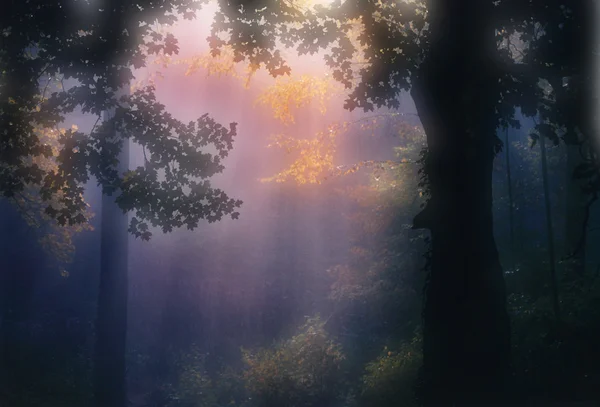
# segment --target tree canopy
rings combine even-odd
[[[84,224],[87,207],[83,198],[84,186],[93,176],[106,194],[119,193],[117,203],[125,211],[135,212],[130,224],[130,232],[145,239],[150,238],[149,224],[167,232],[182,225],[194,229],[200,220],[217,221],[224,215],[239,216],[234,210],[242,204],[210,184],[208,178],[223,170],[222,161],[231,149],[237,125],[222,126],[205,114],[194,122],[182,123],[174,117],[155,99],[153,86],[145,86],[124,97],[119,89],[127,88],[133,78],[133,70],[144,66],[150,54],[172,55],[179,50],[174,35],[160,33],[156,24],[170,25],[177,20],[177,14],[192,19],[202,2],[176,0],[158,3],[151,1],[110,1],[102,7],[86,2],[67,3],[38,1],[12,2],[6,5],[1,18],[0,56],[1,82],[0,120],[3,134],[0,144],[0,190],[5,198],[19,199],[26,188],[36,188],[45,205],[45,214],[64,225]],[[41,138],[37,129],[57,129],[74,112],[97,116],[96,125],[87,132],[71,129],[59,134],[55,148]],[[146,154],[145,165],[120,174],[116,171],[118,154],[123,143],[130,140],[140,145]],[[56,163],[52,168],[39,165],[36,156]],[[101,113],[112,109],[116,112],[113,119],[104,121]],[[205,151],[210,144],[215,154]],[[115,130],[120,137],[112,138]]]

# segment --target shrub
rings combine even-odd
[[[309,318],[300,329],[298,334],[290,339],[276,345],[270,349],[262,349],[255,352],[243,351],[244,360],[247,366],[244,376],[247,388],[255,405],[262,407],[319,407],[329,405],[342,397],[342,384],[343,374],[341,365],[344,358],[340,345],[330,339],[324,328],[324,322],[318,317]]]
[[[398,351],[394,351],[385,347],[381,355],[366,365],[366,374],[362,377],[362,392],[358,402],[362,406],[373,406],[382,407],[403,405],[408,406],[416,405],[414,390],[422,360],[421,343],[421,338],[418,334],[412,341],[401,345]]]

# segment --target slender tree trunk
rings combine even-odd
[[[32,310],[32,299],[38,274],[45,265],[46,259],[37,241],[35,231],[22,219],[21,214],[6,200],[0,197],[0,348],[0,405],[2,405],[2,392],[14,393],[22,390],[22,383],[27,380],[26,375],[26,369],[22,369],[25,349],[22,345],[23,325],[30,318]]]
[[[128,284],[128,219],[115,202],[115,196],[102,195],[100,282],[96,327],[96,339],[94,373],[94,396],[98,407],[125,407],[127,403],[126,388],[126,344],[127,322]],[[119,158],[119,170],[121,174],[129,168],[129,141],[125,140]]]
[[[490,21],[492,5],[478,0],[447,0],[436,2],[429,11],[431,47],[415,81],[412,94],[427,137],[429,153],[426,169],[429,179],[431,198],[425,209],[415,217],[414,228],[430,228],[432,249],[430,276],[423,313],[423,335],[422,401],[428,406],[487,405],[505,398],[505,386],[509,372],[510,348],[510,327],[506,304],[505,284],[493,233],[492,206],[492,173],[496,135],[495,104],[498,98],[498,83],[493,56],[496,50],[494,29]]]
[[[560,307],[558,295],[558,288],[556,274],[555,249],[554,244],[554,236],[549,189],[546,150],[544,136],[540,136],[541,160],[545,209],[547,232],[550,273],[550,281],[553,309],[556,321],[560,320]]]
[[[512,183],[511,169],[510,154],[510,146],[508,134],[508,126],[505,130],[505,136],[504,145],[506,165],[507,184],[507,188],[509,207],[509,229],[510,251],[510,258],[511,263],[510,265],[514,272],[516,261],[516,256],[515,252],[516,248],[515,244],[514,223],[514,205]]]
[[[567,178],[566,201],[565,246],[565,254],[567,258],[567,264],[566,277],[570,279],[582,277],[585,271],[586,247],[587,228],[586,221],[586,208],[589,198],[586,193],[582,190],[582,181],[574,178],[574,172],[577,165],[583,162],[583,155],[579,145],[567,145]]]

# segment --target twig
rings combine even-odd
[[[96,127],[101,117],[99,114],[98,117],[93,126],[90,132],[90,135],[93,134]]]

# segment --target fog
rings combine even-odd
[[[171,406],[324,407],[394,405],[390,400],[407,400],[406,405],[415,405],[410,392],[420,364],[422,294],[427,278],[428,231],[412,230],[412,220],[426,202],[427,191],[420,181],[420,154],[426,142],[412,99],[404,92],[399,111],[349,112],[343,109],[344,91],[330,95],[323,113],[318,100],[291,110],[295,123],[281,123],[270,107],[256,103],[260,95],[276,83],[266,72],[257,72],[246,89],[244,81],[227,74],[210,75],[202,68],[186,76],[188,64],[174,62],[206,53],[211,7],[196,21],[181,21],[170,29],[180,41],[180,53],[166,66],[152,64],[136,72],[136,82],[155,81],[157,98],[175,118],[185,123],[207,114],[223,126],[238,123],[233,149],[223,163],[225,170],[210,181],[232,198],[243,200],[238,220],[227,217],[214,223],[202,222],[193,230],[177,229],[167,234],[154,227],[149,242],[128,236],[127,397],[132,406]],[[47,229],[32,230],[13,205],[0,201],[1,240],[3,365],[8,394],[22,406],[87,406],[92,393],[92,366],[101,259],[102,193],[94,178],[86,186],[85,197],[90,206],[92,230],[75,234],[73,261],[64,265],[45,252],[38,241]],[[533,122],[519,113],[521,129],[498,130],[499,139],[509,141],[493,162],[494,234],[506,276],[511,312],[515,315],[517,359],[524,383],[548,398],[541,376],[554,374],[562,368],[534,362],[551,352],[538,343],[538,325],[547,315],[548,218],[545,211],[542,177],[549,175],[551,213],[558,275],[566,280],[567,190],[569,183],[564,145],[547,146],[549,170],[542,174],[539,145],[532,145],[529,132]],[[285,134],[297,139],[313,139],[331,125],[347,123],[350,130],[336,137],[335,167],[346,169],[363,162],[359,170],[346,175],[322,173],[318,183],[264,181],[290,167],[300,152],[270,146],[274,135]],[[324,77],[327,72],[321,55],[297,57],[289,51],[293,79],[305,75]],[[65,120],[65,128],[74,125],[88,133],[97,118],[76,113]],[[593,251],[596,235],[589,233],[587,271],[595,271],[600,258]],[[143,150],[131,142],[129,169],[145,165]],[[597,210],[591,211],[590,225],[599,223]],[[507,182],[507,153],[513,182]]]

